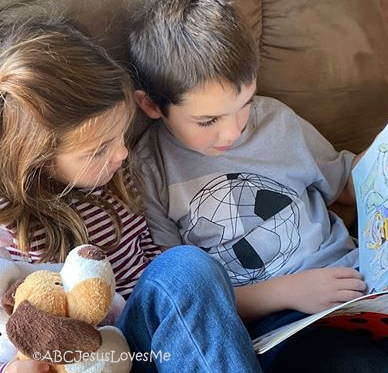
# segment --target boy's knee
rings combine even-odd
[[[196,272],[209,269],[218,266],[218,262],[211,258],[208,254],[198,247],[189,245],[181,245],[169,249],[161,254],[154,262],[159,266],[167,266],[171,268],[171,270],[177,270],[182,269],[190,271],[190,272],[195,270]]]
[[[157,278],[162,279],[165,283],[169,277],[171,281],[177,281],[181,283],[186,281],[207,284],[214,282],[221,281],[223,282],[228,281],[226,273],[219,262],[217,261],[201,249],[194,246],[182,245],[169,249],[163,253],[151,264],[154,280]]]
[[[175,261],[195,261],[193,262],[200,261],[208,261],[210,258],[210,256],[200,248],[196,246],[190,245],[180,245],[171,248],[164,252],[160,257],[164,256],[170,260]]]

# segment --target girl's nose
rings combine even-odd
[[[113,163],[121,162],[122,161],[127,158],[128,154],[128,151],[124,143],[121,143],[116,149],[112,156],[111,161]]]

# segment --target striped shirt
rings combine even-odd
[[[115,275],[116,285],[116,291],[126,299],[128,298],[141,274],[150,262],[160,251],[158,247],[154,245],[148,228],[145,220],[143,216],[131,213],[128,209],[118,198],[102,189],[96,189],[91,193],[99,196],[109,202],[117,213],[122,224],[121,238],[119,244],[113,249],[109,251],[105,251],[108,257]],[[90,242],[97,246],[112,245],[116,240],[115,228],[111,216],[102,207],[94,205],[89,202],[82,202],[74,200],[73,205],[85,222],[89,235]],[[15,232],[11,225],[5,226],[0,226],[0,235],[9,233],[13,236],[12,244],[4,245],[14,260],[23,260],[33,263],[37,263],[43,255],[45,249],[46,235],[44,229],[39,229],[32,234],[28,255],[23,254],[18,248],[17,240],[15,238]],[[0,199],[0,209],[6,205],[7,201]]]

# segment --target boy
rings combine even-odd
[[[353,204],[354,197],[350,172],[357,159],[349,152],[337,152],[316,130],[287,107],[276,100],[254,96],[256,90],[257,50],[230,2],[225,0],[150,0],[135,12],[129,26],[129,48],[132,70],[138,89],[135,93],[137,103],[149,117],[156,120],[142,138],[137,147],[139,167],[145,179],[141,187],[146,193],[146,215],[155,243],[166,248],[184,243],[197,245],[219,260],[227,271],[235,287],[238,311],[246,321],[255,321],[264,316],[269,316],[254,324],[254,334],[260,334],[290,321],[360,296],[367,287],[356,269],[358,252],[341,219],[325,207],[336,200]],[[318,371],[357,372],[370,357],[368,372],[378,371],[388,363],[388,358],[385,354],[378,365],[374,345],[366,347],[362,341],[341,331],[308,334],[311,330],[299,334],[262,358],[263,366],[270,371],[310,371],[316,354],[298,361],[297,353],[317,342],[326,348]],[[351,349],[363,346],[362,362],[353,356],[333,365],[333,356],[341,348]],[[279,357],[275,365],[271,359],[275,356]],[[333,339],[340,341],[334,349]]]

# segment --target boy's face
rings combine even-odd
[[[246,125],[249,116],[250,104],[256,90],[256,81],[253,81],[250,85],[241,87],[241,91],[239,94],[234,87],[227,83],[222,84],[218,81],[210,81],[200,88],[185,95],[181,104],[169,106],[169,117],[162,116],[164,122],[172,134],[184,145],[188,148],[208,156],[217,156],[227,151],[240,136]]]
[[[124,143],[124,134],[128,126],[128,108],[123,104],[119,104],[113,109],[93,119],[85,130],[76,132],[58,149],[58,153],[54,160],[54,178],[61,182],[79,187],[93,188],[104,185],[109,182],[117,170],[121,167],[123,160],[127,157],[128,153],[127,149]]]

